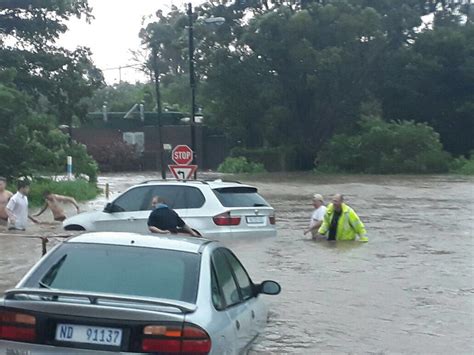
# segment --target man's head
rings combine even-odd
[[[332,203],[336,211],[340,211],[342,209],[342,205],[344,201],[344,198],[342,194],[335,194],[332,198]]]
[[[313,203],[314,208],[316,208],[316,209],[320,207],[324,204],[324,200],[322,195],[318,194],[314,194],[313,197],[312,203]]]
[[[24,195],[28,195],[30,190],[30,185],[29,181],[25,180],[19,180],[17,184],[17,189],[20,193]]]
[[[49,190],[45,190],[43,193],[43,198],[47,200],[51,199],[52,198],[52,194]]]
[[[7,182],[6,178],[0,176],[0,192],[3,192],[6,188]]]
[[[161,204],[165,204],[166,202],[164,198],[159,196],[154,196],[152,199],[152,200],[151,204],[154,209],[157,205]]]

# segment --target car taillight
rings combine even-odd
[[[273,216],[269,216],[269,220],[271,225],[275,225],[276,223],[276,218],[274,214]]]
[[[19,341],[32,342],[36,341],[36,318],[30,315],[13,311],[0,310],[0,339]]]
[[[211,349],[211,340],[209,336],[204,330],[197,326],[189,324],[185,324],[183,328],[172,326],[160,326],[152,325],[144,327],[142,345],[142,351],[147,352],[171,353],[205,355],[209,353]]]
[[[213,218],[214,223],[219,226],[232,226],[239,225],[241,221],[241,217],[231,217],[230,212],[226,212],[218,215]]]

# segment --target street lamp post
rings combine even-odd
[[[189,61],[190,80],[191,96],[191,148],[193,151],[193,160],[192,164],[197,164],[196,157],[197,157],[196,150],[196,128],[195,124],[196,108],[196,86],[195,71],[194,48],[194,23],[193,14],[192,3],[187,3],[188,29],[188,39]],[[224,23],[225,19],[222,17],[214,17],[203,20],[205,24],[214,24],[219,25]],[[194,179],[198,178],[197,177],[197,169],[194,173]]]
[[[196,87],[195,78],[194,55],[194,29],[193,27],[194,23],[192,7],[192,3],[188,3],[187,16],[188,14],[188,38],[189,60],[190,81],[191,95],[191,148],[193,152],[193,159],[192,164],[196,164],[196,140],[195,117],[195,109],[196,111],[195,102]],[[197,171],[194,171],[194,179],[197,180]]]

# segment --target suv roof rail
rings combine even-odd
[[[243,184],[239,181],[235,180],[225,180],[220,178],[218,179],[210,179],[205,181],[211,182],[215,182],[230,183]]]
[[[194,179],[186,180],[168,179],[162,180],[164,179],[151,179],[153,180],[148,180],[140,182],[139,185],[144,184],[146,184],[156,182],[196,182],[208,185],[208,181],[204,180],[192,180]]]

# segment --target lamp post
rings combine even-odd
[[[194,48],[194,24],[192,3],[187,3],[188,29],[188,39],[189,61],[190,82],[191,94],[191,123],[190,121],[191,129],[191,148],[193,151],[193,159],[192,164],[196,164],[196,129],[195,125],[196,107],[196,86],[195,71]],[[204,23],[210,24],[222,25],[226,20],[222,17],[212,17],[204,20]],[[197,177],[197,169],[194,173],[194,179],[198,178]]]

